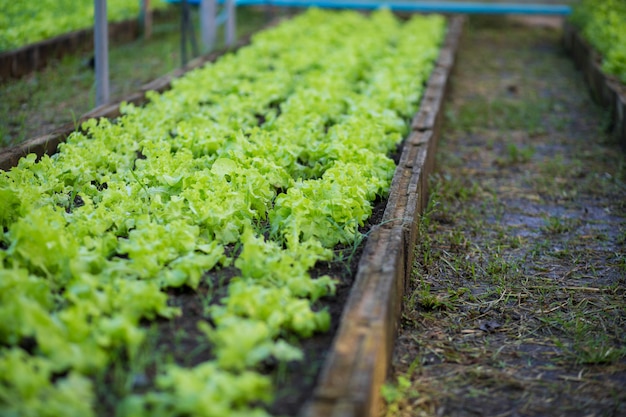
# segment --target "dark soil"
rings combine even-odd
[[[609,116],[591,102],[581,77],[560,45],[560,30],[545,24],[540,27],[501,18],[472,18],[460,47],[439,148],[429,208],[422,221],[410,289],[404,301],[404,310],[393,359],[393,372],[382,392],[387,401],[383,416],[626,416],[626,157],[606,130]]]
[[[188,288],[170,289],[168,303],[181,308],[182,314],[174,319],[145,323],[148,334],[142,357],[145,363],[129,363],[123,353],[97,381],[97,416],[114,416],[116,407],[124,394],[110,390],[119,379],[130,380],[131,392],[140,393],[153,389],[159,367],[165,362],[187,367],[192,367],[214,358],[211,347],[204,333],[198,329],[197,322],[211,320],[205,312],[206,306],[217,303],[226,296],[229,281],[239,274],[239,270],[233,266],[207,273],[196,291]],[[316,310],[327,309],[331,316],[331,327],[327,333],[319,333],[308,339],[300,340],[295,336],[288,341],[301,348],[304,354],[304,360],[281,364],[268,361],[260,371],[271,376],[276,389],[274,402],[265,408],[274,416],[295,416],[311,396],[318,376],[339,326],[341,316],[356,274],[357,266],[367,239],[363,240],[357,248],[339,246],[335,248],[335,260],[327,262],[318,262],[310,273],[312,277],[328,275],[337,280],[336,295],[319,299],[314,306]],[[380,199],[374,202],[372,215],[360,230],[365,236],[372,227],[381,223],[387,200]]]

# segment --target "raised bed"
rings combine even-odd
[[[585,81],[589,88],[592,98],[600,105],[610,110],[612,119],[612,130],[617,137],[623,149],[626,150],[626,87],[615,77],[604,73],[601,67],[601,56],[582,36],[578,29],[571,22],[565,21],[563,31],[563,45],[581,71]]]
[[[45,67],[52,60],[59,59],[68,54],[87,51],[93,49],[94,41],[92,27],[67,33],[15,49],[0,53],[0,82],[13,78],[19,78]],[[109,40],[115,44],[128,42],[137,38],[140,34],[141,26],[138,19],[130,19],[125,21],[109,23]],[[160,15],[164,12],[155,11]]]
[[[442,121],[441,110],[464,21],[462,17],[453,17],[450,22],[446,39],[425,90],[419,110],[413,119],[411,132],[404,142],[399,163],[394,176],[382,223],[371,231],[361,257],[355,282],[344,310],[340,324],[331,349],[328,353],[312,397],[299,414],[304,417],[339,416],[376,416],[380,406],[380,388],[386,377],[400,314],[403,296],[413,260],[413,247],[418,237],[417,225],[419,216],[426,204],[428,195],[428,177],[434,166],[434,155]],[[18,147],[0,152],[0,168],[7,170],[16,165],[20,157],[32,152],[39,154],[54,153],[57,146],[76,128],[65,126],[50,134],[29,141]],[[173,78],[181,75],[186,70],[180,69],[145,86],[140,91],[124,100],[138,104],[146,102],[145,93],[150,90],[163,91],[168,89]],[[83,116],[81,120],[96,117],[114,118],[119,115],[119,103],[98,108]],[[220,51],[190,63],[187,70],[217,59]]]

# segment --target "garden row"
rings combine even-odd
[[[294,340],[329,329],[329,315],[316,301],[333,293],[336,281],[330,276],[312,278],[308,272],[318,262],[331,260],[335,244],[354,245],[362,239],[359,229],[371,213],[373,200],[386,195],[396,166],[387,156],[408,132],[407,122],[416,109],[445,33],[445,21],[440,16],[414,17],[403,24],[387,11],[374,12],[369,18],[354,12],[332,13],[314,10],[254,37],[252,45],[173,82],[171,91],[150,95],[150,103],[141,109],[127,103],[116,121],[90,119],[51,155],[23,157],[18,166],[0,174],[0,222],[4,231],[0,241],[0,407],[2,414],[94,416],[94,395],[116,358],[123,356],[132,364],[147,354],[145,322],[177,317],[182,311],[168,303],[167,289],[207,287],[224,296],[206,305],[198,326],[213,358],[190,368],[172,361],[161,365],[147,383],[118,386],[117,415],[195,415],[200,416],[267,415],[260,404],[272,402],[272,380],[258,371],[268,363],[298,360],[303,357]],[[237,272],[224,289],[207,272],[233,266]]]
[[[594,1],[584,1],[575,8],[571,21],[565,23],[564,32],[564,46],[571,54],[576,64],[582,71],[586,82],[590,89],[592,97],[602,106],[609,109],[612,117],[613,131],[626,150],[626,3],[619,0],[604,0],[600,2]]]

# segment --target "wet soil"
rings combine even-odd
[[[432,180],[430,205],[422,220],[410,290],[405,296],[402,320],[393,359],[393,370],[382,392],[388,403],[380,415],[394,416],[626,416],[626,159],[615,140],[606,133],[608,114],[591,102],[581,77],[560,45],[560,30],[553,25],[537,25],[499,18],[472,18],[460,46],[437,157],[437,170]]]

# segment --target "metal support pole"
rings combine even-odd
[[[225,41],[227,46],[233,46],[235,42],[236,36],[236,13],[235,0],[226,0],[227,17],[225,31]]]
[[[276,17],[276,12],[275,8],[272,4],[272,0],[265,0],[265,17],[268,22],[272,20]]]
[[[108,29],[106,0],[94,0],[94,13],[95,17],[94,32],[95,60],[96,103],[96,107],[102,105],[109,101],[109,74],[108,51]]]
[[[181,63],[184,68],[187,62],[187,43],[186,36],[187,38],[186,18],[187,8],[188,10],[187,0],[182,0],[181,5],[181,59]]]
[[[191,43],[193,56],[199,55],[198,45],[196,40],[191,17],[191,12],[188,0],[182,0],[181,7],[182,7],[181,16],[181,54],[182,66],[185,66],[187,62],[187,38],[189,37]]]
[[[144,37],[146,39],[150,39],[152,32],[152,11],[150,5],[150,0],[141,0],[141,13],[140,20],[142,25]]]
[[[214,48],[217,33],[216,16],[216,0],[201,0],[200,7],[201,34],[203,47],[203,52],[206,53],[210,52]]]
[[[189,31],[189,35],[191,42],[192,48],[192,52],[194,57],[199,55],[199,49],[196,37],[192,18],[191,13],[191,9],[188,4],[187,7],[187,26]]]

